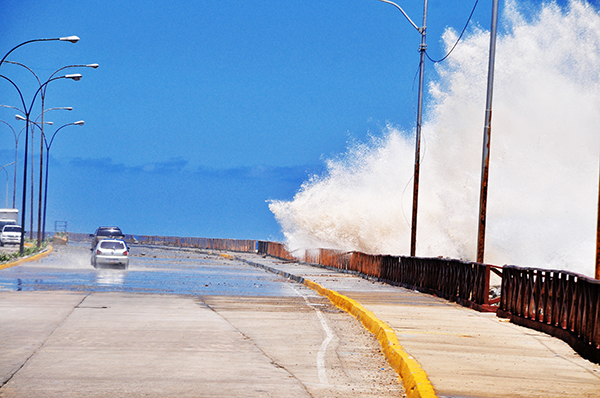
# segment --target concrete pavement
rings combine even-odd
[[[307,288],[298,285],[298,297],[187,296],[112,292],[0,292],[0,397],[74,397],[302,397],[319,398],[402,397],[402,389],[392,369],[386,364],[375,339],[367,333],[350,317]]]
[[[427,374],[438,397],[600,397],[600,365],[592,363],[582,358],[565,343],[551,336],[507,322],[491,313],[480,313],[436,297],[354,276],[304,264],[286,262],[271,258],[237,253],[230,253],[236,258],[280,272],[308,279],[357,301],[393,329],[400,343],[408,354],[416,359]]]

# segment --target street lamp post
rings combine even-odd
[[[38,218],[37,241],[39,247],[42,239],[41,234],[42,201],[42,185],[43,163],[44,139],[44,123],[45,105],[45,101],[47,86],[44,87],[40,93],[42,113],[41,114],[42,122],[40,142],[40,156],[39,181],[38,214]],[[72,68],[86,67],[95,69],[100,66],[96,63],[91,64],[75,64],[62,67],[53,72],[48,79],[52,78],[59,72],[65,69]],[[33,159],[32,155],[31,200],[31,218],[30,237],[33,236],[33,221],[34,213],[33,208],[34,204],[33,197],[34,194]],[[22,63],[5,60],[4,62],[21,66],[33,74],[41,87],[41,81],[34,71]],[[72,110],[72,108],[51,108],[54,109],[61,109]],[[32,153],[34,143],[32,138]]]
[[[483,148],[481,181],[478,232],[477,257],[477,263],[484,263],[485,233],[486,223],[488,182],[489,172],[490,149],[491,131],[492,106],[495,57],[498,10],[498,0],[493,1],[491,28],[490,31],[490,43],[488,68],[487,91]]]
[[[76,122],[66,124],[57,129],[52,136],[49,143],[46,140],[45,135],[43,138],[45,144],[46,150],[46,165],[44,189],[43,213],[42,236],[42,240],[45,239],[46,212],[47,199],[48,181],[49,152],[56,134],[63,128],[72,125],[76,125],[83,126],[85,121],[81,120]]]
[[[10,79],[3,75],[0,75],[1,77],[11,83],[15,88],[19,94],[26,118],[25,137],[24,167],[22,199],[22,212],[21,216],[22,220],[21,225],[23,227],[25,223],[26,189],[27,176],[28,136],[29,132],[28,131],[31,111],[38,95],[42,89],[52,81],[65,78],[77,81],[82,78],[82,74],[67,74],[69,75],[60,76],[49,79],[38,88],[34,95],[29,108],[26,105],[21,91],[15,83]],[[24,227],[22,230],[20,244],[20,253],[24,253]]]
[[[418,203],[419,177],[420,169],[420,143],[421,137],[422,115],[423,90],[424,74],[424,66],[426,46],[426,28],[428,0],[424,0],[423,23],[420,28],[414,23],[400,6],[393,2],[388,0],[379,0],[379,1],[393,5],[400,11],[411,24],[421,35],[421,42],[419,48],[420,54],[419,77],[418,102],[417,109],[416,137],[413,190],[413,198],[412,213],[411,232],[410,256],[415,256],[416,252],[416,241],[417,225]]]
[[[24,127],[17,133],[10,124],[3,120],[0,120],[0,123],[3,123],[9,127],[13,133],[15,144],[15,150],[14,173],[12,208],[15,208],[16,202],[16,191],[17,179],[18,157],[18,145],[20,136],[25,129]],[[0,107],[4,107],[11,108],[15,109],[22,113],[24,113],[20,109],[12,106],[0,105]],[[44,122],[44,124],[52,125],[54,122]]]
[[[14,174],[13,191],[13,195],[12,208],[15,208],[16,196],[17,171],[17,167],[18,143],[20,136],[24,128],[17,134],[13,127],[10,124],[3,120],[0,120],[1,123],[3,123],[9,127],[13,133],[15,142],[15,153],[14,170],[15,168]]]
[[[9,186],[8,182],[9,178],[8,173],[5,168],[8,166],[15,164],[15,162],[11,162],[11,163],[5,165],[0,168],[0,170],[4,170],[6,174],[6,203],[5,205],[7,209],[8,207],[8,202],[9,190]]]
[[[80,40],[78,36],[67,36],[69,37],[49,38],[45,38],[29,40],[19,44],[6,53],[0,62],[0,66],[3,64],[7,56],[15,50],[20,47],[26,44],[34,42],[47,41],[67,41],[72,43],[76,43]]]

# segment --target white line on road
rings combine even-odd
[[[317,357],[317,368],[318,372],[319,380],[321,384],[329,384],[327,377],[325,363],[325,356],[327,348],[334,336],[325,319],[321,311],[312,304],[309,301],[306,296],[302,294],[299,290],[292,286],[292,289],[300,296],[304,299],[308,306],[312,308],[315,312],[327,336],[322,343],[318,352]]]

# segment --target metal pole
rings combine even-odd
[[[45,181],[43,209],[43,214],[42,235],[42,240],[46,239],[45,238],[46,213],[47,194],[48,182],[48,170],[49,150],[49,146],[47,149],[45,177]]]
[[[22,204],[21,225],[22,229],[19,250],[20,254],[24,253],[25,227],[26,200],[27,178],[27,163],[28,149],[29,121],[29,113],[26,113],[25,139],[24,162],[23,186],[22,195]]]
[[[419,48],[420,54],[419,83],[416,134],[415,157],[414,173],[413,196],[411,235],[410,256],[415,256],[416,250],[417,219],[418,209],[419,171],[420,173],[420,144],[422,120],[423,85],[424,79],[424,66],[426,46],[426,30],[427,12],[428,0],[424,1],[423,23],[422,27],[419,31],[421,32],[421,43]]]
[[[598,210],[597,231],[597,241],[596,254],[595,275],[595,279],[600,279],[600,183],[599,185],[599,191]]]
[[[39,183],[39,197],[38,208],[37,241],[37,246],[40,247],[43,240],[41,233],[42,211],[42,178],[43,168],[44,146],[44,119],[45,93],[45,89],[44,89],[41,96],[41,100],[42,112],[41,116],[40,149],[40,160]]]
[[[33,231],[34,209],[34,142],[34,138],[35,134],[34,133],[35,130],[32,126],[31,131],[31,179],[30,183],[31,187],[30,196],[30,230],[29,235],[30,239],[33,239]]]
[[[498,0],[494,0],[493,3],[491,28],[490,33],[490,43],[488,73],[486,109],[485,114],[485,121],[483,147],[482,172],[481,177],[480,202],[479,215],[478,240],[477,253],[477,263],[484,263],[485,234],[486,220],[487,196],[489,168],[491,129],[493,88],[496,42],[498,11]]]

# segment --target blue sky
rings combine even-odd
[[[268,208],[269,199],[291,199],[309,175],[324,172],[326,159],[345,152],[348,142],[367,140],[369,134],[379,135],[388,122],[406,130],[414,130],[419,34],[393,6],[375,0],[329,1],[126,1],[106,0],[70,2],[62,1],[4,0],[0,6],[0,56],[17,44],[30,39],[76,35],[82,39],[76,44],[61,42],[33,43],[18,49],[7,58],[27,65],[44,79],[65,65],[99,63],[99,69],[79,68],[68,72],[84,74],[80,82],[61,80],[49,84],[45,107],[73,106],[73,111],[51,111],[45,117],[56,124],[46,130],[47,135],[65,123],[85,119],[85,126],[62,129],[51,148],[47,229],[53,230],[54,220],[68,221],[71,232],[92,232],[99,225],[119,224],[126,233],[281,240],[281,230]],[[446,28],[462,29],[475,1],[429,1],[427,40],[429,54],[436,59],[444,55],[440,37]],[[37,86],[31,74],[18,66],[3,64],[0,73],[14,80],[30,100]],[[14,160],[14,139],[9,129],[0,125],[0,167]],[[490,1],[479,1],[470,28],[489,29],[492,8]],[[411,0],[398,2],[418,26],[422,23],[423,2]],[[20,106],[14,88],[0,81],[0,104]],[[23,125],[14,119],[14,111],[0,108],[0,119],[8,122],[18,131]],[[426,63],[426,80],[436,79],[432,63]],[[5,176],[2,172],[0,186],[5,194]],[[38,132],[34,152],[39,153]],[[16,190],[20,193],[21,175]],[[9,190],[12,195],[12,173]]]

